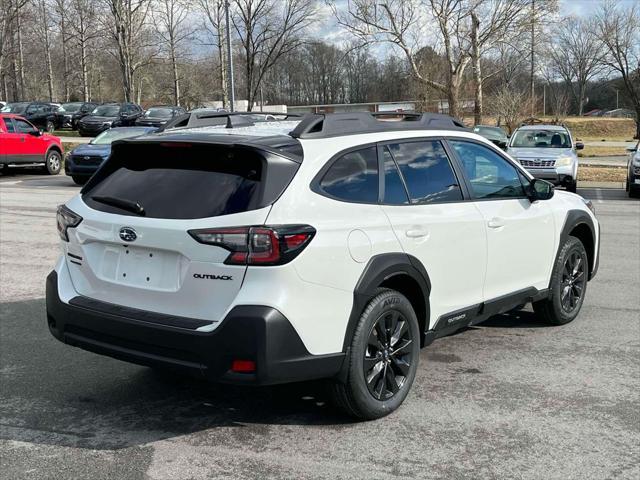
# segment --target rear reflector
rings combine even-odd
[[[309,225],[280,225],[278,226],[266,226],[208,229],[191,230],[187,232],[196,240],[201,243],[218,246],[226,249],[231,252],[224,263],[230,265],[279,265],[286,264],[300,254],[309,243],[317,231]]]
[[[256,363],[251,360],[233,360],[232,364],[231,371],[237,373],[254,373],[256,370]]]

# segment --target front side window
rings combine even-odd
[[[25,121],[20,119],[14,118],[13,121],[17,132],[22,133],[27,133],[32,132],[36,130],[31,124]]]
[[[12,119],[8,118],[5,118],[5,124],[7,132],[8,133],[15,133],[15,130],[14,125]]]
[[[397,164],[404,179],[412,203],[425,203],[459,201],[463,198],[460,186],[451,165],[448,157],[440,141],[436,140],[426,141],[406,142],[388,145],[389,152]]]
[[[320,182],[320,188],[329,195],[338,199],[351,202],[368,203],[378,203],[378,171],[376,147],[369,147],[347,153],[332,163]]]
[[[526,196],[516,168],[498,154],[487,147],[476,143],[459,140],[450,140],[449,142],[455,150],[460,158],[467,176],[470,181],[473,193],[476,198],[517,198]]]

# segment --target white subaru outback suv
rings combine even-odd
[[[57,219],[63,253],[47,281],[47,314],[50,333],[67,344],[135,363],[192,372],[211,380],[259,385],[315,379],[330,379],[336,402],[350,414],[365,419],[381,417],[396,409],[405,400],[417,372],[420,348],[445,335],[532,301],[536,313],[553,325],[573,321],[583,305],[588,281],[598,268],[599,226],[588,201],[534,178],[504,152],[449,117],[435,114],[405,115],[401,121],[384,121],[370,113],[308,115],[299,122],[269,122],[236,128],[202,128],[156,134],[115,142],[112,155],[75,198],[59,208]]]

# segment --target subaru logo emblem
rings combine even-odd
[[[91,158],[88,156],[84,156],[83,158],[84,160],[88,160]]]
[[[137,235],[134,229],[130,227],[122,227],[119,232],[119,237],[125,242],[132,242],[136,240],[137,239]]]

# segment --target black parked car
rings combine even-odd
[[[478,134],[486,138],[500,148],[505,149],[507,145],[508,141],[508,137],[504,130],[500,127],[494,126],[476,125],[478,126],[473,127],[473,131]]]
[[[62,128],[68,128],[77,129],[77,124],[79,120],[92,112],[99,104],[95,102],[70,102],[61,104],[61,108],[57,113],[57,124]]]
[[[16,102],[14,103],[9,103],[2,108],[2,113],[12,113],[20,115],[28,120],[32,124],[41,130],[48,132],[52,132],[61,126],[58,122],[57,114],[60,107],[59,104],[44,102]]]
[[[133,126],[138,118],[143,114],[142,108],[138,105],[131,103],[110,103],[98,106],[88,115],[78,121],[78,130],[81,136],[95,136],[104,131],[113,127],[128,126]]]
[[[144,112],[144,115],[136,120],[136,125],[140,126],[161,127],[177,116],[186,113],[185,108],[174,106],[153,106]]]

